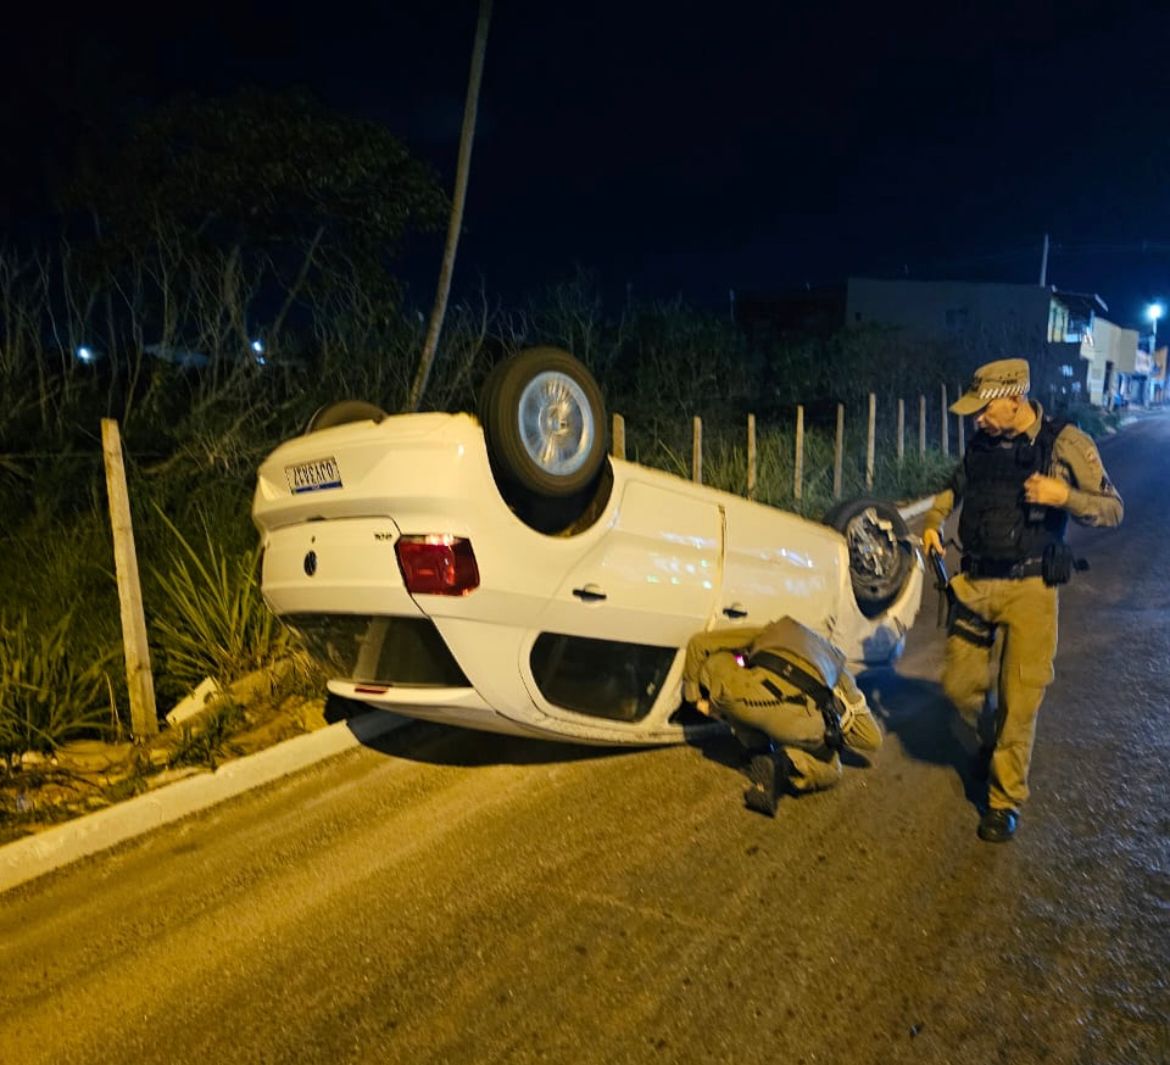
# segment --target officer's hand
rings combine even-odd
[[[941,555],[945,553],[943,547],[941,537],[939,531],[935,529],[926,529],[923,534],[922,539],[923,546],[928,555],[934,553]]]
[[[1069,494],[1069,486],[1062,480],[1034,472],[1025,482],[1024,487],[1025,498],[1027,502],[1043,506],[1063,507],[1067,502]]]

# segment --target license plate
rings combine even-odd
[[[336,460],[331,457],[286,467],[286,473],[291,493],[298,494],[342,487],[341,474]]]

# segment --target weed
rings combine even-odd
[[[259,545],[233,559],[215,542],[210,529],[205,525],[203,551],[196,550],[171,520],[159,512],[174,541],[165,567],[156,567],[153,574],[162,601],[152,628],[167,672],[172,678],[191,686],[210,675],[222,685],[264,666],[284,651],[288,636],[263,602],[256,577],[260,555]]]
[[[111,711],[108,671],[114,656],[112,650],[81,665],[73,650],[71,613],[41,631],[34,632],[25,611],[10,619],[0,614],[0,753],[8,758],[23,751],[50,751],[69,739],[82,735],[104,734]]]
[[[214,771],[224,755],[238,756],[242,751],[230,742],[231,734],[245,722],[244,709],[236,702],[226,701],[216,708],[195,728],[189,725],[182,726],[178,742],[168,761],[168,767],[173,768],[187,765],[196,766],[207,766]]]

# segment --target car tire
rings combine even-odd
[[[600,389],[586,367],[566,351],[551,346],[523,350],[495,368],[486,382],[479,407],[489,453],[498,475],[522,491],[538,498],[552,499],[576,497],[594,483],[606,459],[605,411]]]
[[[607,504],[613,481],[606,452],[604,403],[598,385],[587,369],[567,351],[549,346],[526,349],[495,366],[480,389],[478,412],[493,473],[499,492],[519,519],[534,530],[551,535],[571,535],[591,526]]]
[[[363,421],[372,421],[377,424],[387,417],[386,412],[374,404],[360,400],[342,400],[322,406],[312,415],[305,430],[306,434],[340,425]]]
[[[914,561],[908,526],[895,506],[888,502],[867,498],[860,498],[839,503],[830,509],[822,520],[842,534],[848,543],[850,575],[855,599],[863,615],[870,618],[880,615],[896,601],[913,570]]]

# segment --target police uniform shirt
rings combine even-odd
[[[1069,486],[1068,499],[1062,508],[1079,524],[1100,527],[1115,527],[1120,524],[1124,511],[1123,501],[1105,472],[1098,450],[1091,437],[1072,424],[1063,427],[1054,441],[1049,476],[1060,479]],[[951,484],[935,497],[925,520],[925,529],[938,531],[963,497],[965,482],[964,464],[960,462],[951,479]],[[1034,442],[1043,423],[1043,408],[1038,402],[1029,401],[1037,417],[1023,435]]]

